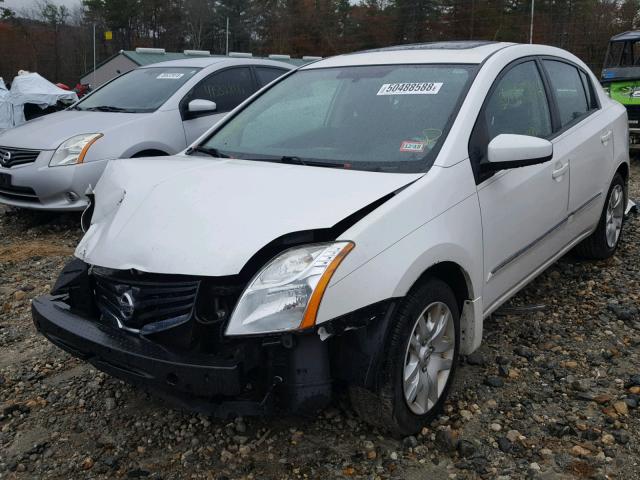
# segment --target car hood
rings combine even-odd
[[[423,174],[393,174],[227,159],[175,156],[150,159],[117,160],[110,162],[95,189],[95,205],[90,228],[76,249],[76,256],[89,264],[116,269],[135,269],[143,272],[211,276],[237,275],[250,258],[264,246],[285,234],[313,229],[330,228],[348,216],[419,178]]]
[[[41,150],[55,150],[65,141],[75,135],[89,133],[104,133],[117,128],[121,128],[149,114],[150,113],[122,113],[67,110],[36,118],[16,127],[0,133],[0,145],[7,147],[36,149]]]

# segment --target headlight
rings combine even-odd
[[[267,264],[251,281],[241,296],[235,308],[226,331],[226,335],[263,334],[309,328],[315,325],[316,318],[321,299],[333,274],[343,259],[353,249],[354,244],[350,242],[337,242],[333,243],[316,244],[299,247],[283,252]]]
[[[84,134],[75,136],[62,143],[55,152],[49,164],[50,167],[78,164],[83,162],[87,152],[93,143],[94,143],[104,135],[98,133],[93,134]]]

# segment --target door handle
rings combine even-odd
[[[603,145],[606,145],[609,141],[610,140],[612,135],[612,131],[610,130],[601,136],[601,141]]]
[[[563,176],[569,168],[569,162],[566,163],[556,168],[552,173],[552,178],[554,179],[558,179],[558,178]]]

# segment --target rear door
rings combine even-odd
[[[180,110],[182,116],[187,145],[192,143],[217,122],[223,118],[225,114],[232,110],[256,91],[258,88],[249,66],[242,66],[229,68],[215,72],[199,82],[183,99],[180,104]],[[204,113],[196,114],[188,112],[188,103],[195,99],[201,99],[213,101],[217,104],[217,110],[212,113]]]
[[[595,227],[600,216],[604,199],[608,186],[608,175],[613,159],[613,134],[611,126],[603,118],[590,78],[582,69],[567,61],[556,58],[543,58],[542,63],[547,76],[560,125],[554,141],[554,149],[565,156],[570,165],[570,186],[568,216],[568,241]]]
[[[542,77],[539,62],[532,57],[514,62],[504,69],[494,83],[486,99],[471,136],[470,155],[476,177],[483,229],[484,263],[484,277],[483,302],[487,312],[562,248],[569,191],[569,164],[554,152],[553,159],[542,164],[482,174],[479,164],[485,161],[488,143],[499,134],[519,134],[551,139],[554,133],[548,92]]]

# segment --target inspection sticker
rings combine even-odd
[[[443,84],[442,82],[435,83],[431,82],[423,82],[421,83],[399,83],[383,84],[377,94],[378,96],[383,95],[411,95],[434,94],[438,93]]]
[[[181,78],[185,75],[182,73],[161,73],[155,78],[160,79],[169,79],[176,80]]]
[[[426,143],[421,141],[404,141],[401,143],[400,150],[402,152],[409,152],[420,153],[424,151],[426,147]]]

